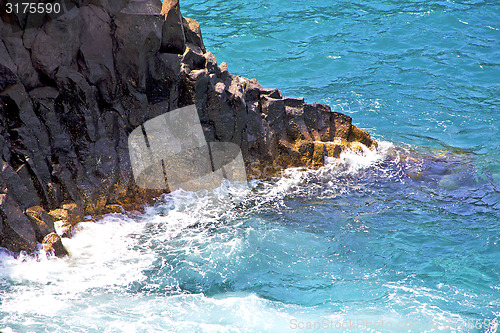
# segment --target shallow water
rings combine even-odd
[[[63,241],[73,256],[65,259],[20,256],[17,260],[5,253],[0,254],[0,331],[5,332],[123,332],[322,332],[326,331],[381,332],[500,332],[500,167],[499,163],[500,85],[500,5],[493,2],[473,1],[380,1],[367,3],[352,1],[234,1],[229,2],[211,1],[181,1],[183,14],[201,22],[206,45],[233,73],[256,78],[266,87],[279,87],[288,96],[305,96],[307,102],[321,101],[353,117],[355,123],[382,142],[378,153],[366,151],[364,157],[346,152],[341,159],[317,170],[289,169],[280,180],[253,183],[250,189],[224,186],[206,193],[177,192],[163,197],[143,215],[111,214],[98,223],[83,223],[74,238]]]

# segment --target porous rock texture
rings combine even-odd
[[[218,65],[214,55],[205,49],[199,24],[195,20],[182,17],[178,0],[146,0],[69,0],[72,5],[66,14],[50,19],[44,19],[3,14],[0,29],[0,245],[14,252],[35,250],[37,242],[61,255],[67,254],[54,231],[54,218],[72,226],[86,215],[114,212],[118,204],[126,209],[135,209],[162,192],[137,188],[134,182],[127,147],[128,134],[147,120],[180,107],[196,104],[207,141],[230,141],[241,147],[249,178],[274,176],[280,169],[292,166],[321,166],[326,156],[337,157],[343,149],[361,144],[373,149],[377,146],[368,133],[352,125],[350,116],[331,111],[327,105],[305,103],[303,98],[284,97],[278,89],[265,89],[255,80],[233,75],[229,72],[225,63]]]

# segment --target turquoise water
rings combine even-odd
[[[215,191],[195,194],[178,192],[163,197],[143,215],[110,215],[98,223],[81,224],[75,238],[64,240],[73,257],[64,260],[0,255],[0,331],[117,332],[490,332],[500,332],[500,158],[499,153],[500,101],[500,3],[475,1],[386,1],[366,2],[313,0],[305,1],[181,1],[183,14],[201,22],[206,46],[221,62],[226,60],[232,73],[257,78],[265,87],[278,87],[288,96],[304,96],[308,102],[320,101],[353,117],[355,123],[381,142],[379,151],[358,155],[350,153],[318,170],[291,169],[279,180],[253,183],[251,189],[223,186]]]
[[[499,149],[500,107],[500,5],[494,1],[322,1],[318,0],[296,1],[245,1],[239,0],[222,4],[218,1],[182,1],[183,14],[200,20],[205,42],[220,62],[228,62],[230,72],[244,76],[257,78],[265,87],[278,87],[288,96],[304,96],[308,102],[322,102],[331,106],[333,110],[350,114],[357,125],[386,140],[447,149],[454,147],[471,151],[482,161],[481,167],[491,168],[490,172],[498,174]]]

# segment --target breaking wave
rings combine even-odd
[[[285,170],[280,178],[269,181],[253,181],[250,187],[226,184],[214,190],[196,193],[179,191],[163,196],[142,215],[110,214],[97,223],[80,223],[73,238],[62,240],[72,256],[64,259],[48,257],[41,251],[35,256],[22,255],[16,258],[6,253],[0,254],[0,328],[1,332],[48,331],[62,332],[71,331],[137,332],[142,331],[285,332],[310,327],[310,331],[338,330],[366,332],[394,331],[399,324],[405,332],[411,324],[415,331],[434,331],[439,324],[447,330],[453,322],[457,332],[471,331],[463,323],[481,316],[491,333],[496,329],[499,304],[498,270],[494,256],[498,243],[494,216],[486,224],[491,232],[476,242],[477,256],[467,255],[466,241],[471,237],[459,217],[452,228],[448,220],[433,218],[436,201],[429,201],[429,195],[439,195],[438,207],[449,211],[481,208],[492,211],[493,207],[466,203],[461,207],[448,207],[449,202],[468,187],[482,184],[451,184],[472,172],[467,162],[435,155],[419,158],[407,150],[382,141],[378,151],[364,149],[362,154],[349,151],[318,169],[293,168]],[[451,162],[455,167],[446,172]]]

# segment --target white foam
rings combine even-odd
[[[0,302],[0,312],[14,313],[21,315],[30,313],[51,316],[71,309],[71,300],[78,299],[80,294],[95,288],[119,289],[118,287],[143,278],[143,270],[149,265],[154,257],[151,253],[138,252],[132,248],[135,242],[132,234],[141,232],[142,225],[121,214],[111,214],[98,223],[81,223],[78,227],[78,231],[72,239],[63,239],[63,243],[72,256],[61,259],[53,257],[48,258],[42,253],[35,257],[26,256],[15,259],[5,254],[0,257],[0,280],[11,281],[13,290]]]
[[[378,149],[370,149],[362,144],[358,145],[362,148],[362,153],[348,149],[340,154],[339,160],[329,160],[330,163],[336,166],[339,164],[344,165],[349,173],[355,173],[362,169],[365,169],[372,166],[379,161],[383,159],[386,155],[388,150],[392,148],[394,144],[384,141],[380,141]]]
[[[11,323],[19,325],[30,320],[34,323],[62,317],[65,325],[97,330],[104,321],[109,330],[132,332],[139,330],[156,331],[190,331],[197,330],[218,332],[243,330],[252,331],[289,331],[290,319],[313,320],[327,314],[264,299],[252,294],[227,294],[214,298],[200,294],[164,295],[137,295],[125,292],[129,285],[145,282],[151,290],[162,289],[156,282],[147,280],[146,272],[159,258],[159,252],[169,251],[189,263],[203,262],[202,269],[195,274],[219,274],[224,279],[225,268],[248,251],[241,237],[236,237],[239,223],[234,217],[240,217],[255,211],[280,206],[286,196],[300,194],[317,186],[325,186],[332,189],[343,186],[337,179],[347,175],[353,175],[374,165],[383,158],[390,144],[380,143],[378,152],[363,148],[361,153],[346,151],[339,158],[316,170],[299,168],[285,170],[282,178],[272,182],[253,182],[252,188],[224,185],[212,191],[194,192],[177,191],[163,196],[155,207],[148,207],[142,219],[134,220],[123,214],[110,214],[97,223],[81,223],[72,239],[62,239],[72,256],[64,259],[26,256],[17,259],[5,254],[0,255],[0,283],[8,283],[10,290],[1,297],[0,312],[10,315],[0,320],[1,331],[8,331]],[[226,228],[232,232],[209,233],[207,228],[196,228],[198,224],[206,226],[217,222],[217,231]],[[221,221],[230,221],[230,224],[221,225]]]
[[[278,204],[283,197],[299,194],[310,194],[328,196],[333,193],[340,194],[344,194],[352,189],[348,185],[339,180],[349,176],[355,176],[362,171],[376,166],[378,162],[382,160],[386,157],[388,152],[393,146],[391,142],[380,141],[378,149],[372,150],[361,144],[362,151],[361,152],[348,149],[340,154],[339,158],[326,158],[326,164],[318,169],[296,168],[289,168],[284,171],[282,177],[261,191],[268,200],[263,200],[260,205],[264,205],[272,201]]]

